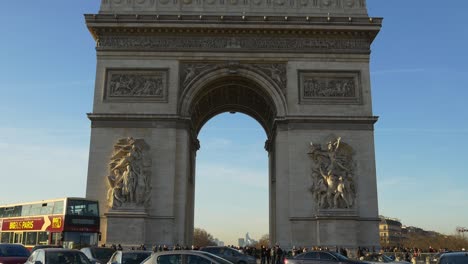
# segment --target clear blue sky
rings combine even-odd
[[[375,132],[376,155],[380,214],[401,219],[403,223],[449,234],[454,234],[456,226],[468,226],[468,68],[467,64],[468,30],[466,19],[468,1],[404,0],[368,0],[369,15],[384,17],[384,27],[372,46],[371,62],[374,114],[380,116]],[[4,0],[0,20],[0,157],[1,163],[0,204],[68,196],[85,196],[90,130],[90,123],[85,114],[92,111],[92,99],[96,60],[93,40],[87,30],[82,14],[98,12],[99,1],[54,0],[40,1],[24,1]],[[229,243],[234,243],[247,232],[255,239],[268,232],[267,154],[263,149],[265,134],[258,123],[246,116],[224,114],[211,119],[200,132],[201,148],[197,156],[196,226],[204,228],[216,237]],[[220,207],[223,211],[222,217],[216,217]],[[222,233],[227,225],[231,233]]]

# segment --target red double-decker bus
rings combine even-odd
[[[97,246],[100,235],[100,225],[98,201],[81,198],[63,198],[59,199],[47,200],[27,203],[6,205],[0,206],[0,243],[20,243],[29,248],[39,245],[61,245],[66,248],[79,248],[87,246]]]

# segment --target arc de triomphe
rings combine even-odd
[[[268,139],[265,145],[269,160],[270,241],[287,248],[293,245],[316,246],[370,247],[379,245],[377,196],[373,128],[377,118],[372,115],[369,62],[371,44],[381,28],[382,19],[368,17],[365,0],[102,0],[99,14],[85,15],[87,25],[96,42],[97,65],[93,112],[88,115],[92,123],[90,153],[86,196],[100,201],[102,243],[191,245],[194,225],[194,202],[196,153],[199,147],[197,136],[204,123],[214,116],[224,112],[241,112],[255,118],[265,130]]]

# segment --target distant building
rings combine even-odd
[[[243,238],[239,238],[238,241],[238,246],[240,247],[244,247],[245,245],[245,239]]]
[[[248,231],[245,236],[245,238],[239,238],[238,241],[238,246],[241,247],[253,246],[257,244],[259,242],[251,238],[250,237]]]
[[[219,240],[219,239],[216,238],[212,241],[218,246],[224,246],[224,242]]]
[[[402,239],[402,225],[400,220],[399,219],[380,216],[379,232],[380,236],[380,243],[382,247],[393,246],[397,246],[401,245]]]
[[[258,242],[255,240],[251,238],[250,237],[248,231],[245,236],[245,243],[244,243],[245,245],[243,246],[252,246],[257,244]]]
[[[403,237],[407,237],[409,235],[415,235],[429,237],[434,237],[438,235],[439,233],[432,231],[427,231],[421,228],[416,227],[412,226],[403,226],[402,229],[402,235]]]

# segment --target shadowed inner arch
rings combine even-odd
[[[210,83],[196,95],[192,104],[191,119],[196,134],[198,134],[204,124],[213,117],[221,113],[228,112],[240,112],[248,115],[257,120],[262,125],[269,139],[271,135],[273,123],[277,112],[274,104],[269,95],[255,82],[246,78],[240,77],[229,77],[219,79]]]

